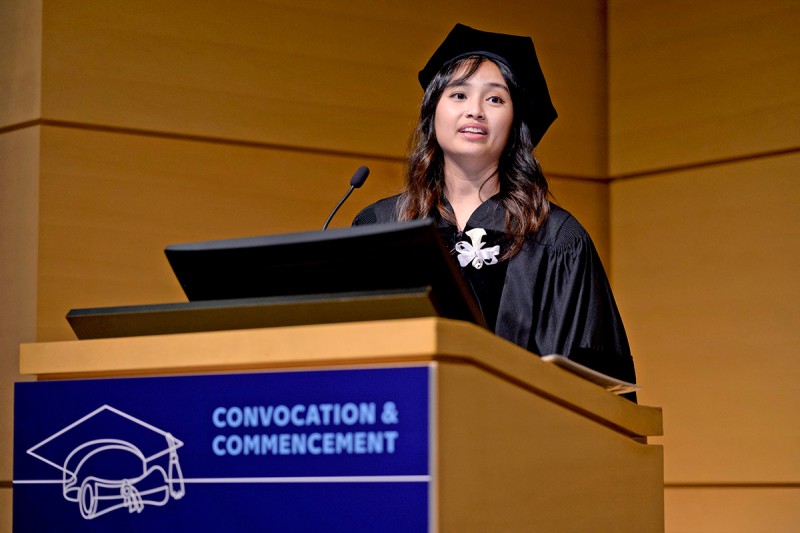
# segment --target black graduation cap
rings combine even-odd
[[[539,64],[532,39],[527,37],[481,31],[461,24],[456,24],[425,66],[419,73],[418,77],[423,89],[426,89],[435,76],[442,68],[459,59],[473,55],[481,55],[503,63],[510,68],[516,77],[523,94],[514,101],[514,105],[521,113],[521,117],[529,126],[535,147],[557,116],[556,111],[552,103],[543,73]]]

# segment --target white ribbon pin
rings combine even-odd
[[[455,249],[458,253],[458,260],[461,266],[464,267],[471,262],[474,268],[479,269],[485,264],[490,265],[498,263],[497,257],[501,248],[497,245],[491,248],[483,249],[484,244],[481,238],[486,235],[486,231],[481,228],[476,228],[465,232],[470,238],[472,242],[460,241],[455,245]]]

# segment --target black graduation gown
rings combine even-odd
[[[526,240],[521,251],[509,260],[497,261],[503,254],[508,244],[504,231],[505,209],[496,197],[492,197],[477,208],[468,221],[463,232],[437,215],[434,219],[446,244],[455,256],[462,255],[465,262],[473,256],[469,251],[473,243],[484,252],[477,268],[471,261],[461,266],[461,271],[473,291],[490,328],[498,335],[538,355],[559,354],[613,377],[635,383],[634,367],[626,334],[603,267],[589,235],[574,217],[564,209],[552,204],[549,217],[540,229]],[[378,201],[364,209],[355,217],[354,225],[391,222],[396,220],[395,211],[398,195]],[[482,232],[467,234],[476,227],[486,231]]]

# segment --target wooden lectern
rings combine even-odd
[[[421,366],[431,368],[430,462],[427,531],[662,531],[664,526],[663,499],[663,455],[661,446],[648,444],[647,437],[662,435],[661,409],[636,405],[549,363],[473,324],[436,317],[188,333],[30,344],[21,346],[21,373],[43,380],[79,380],[127,376],[166,376],[173,381],[191,374],[281,372],[296,370],[403,368]],[[200,492],[187,484],[186,498]],[[371,529],[355,522],[352,530]],[[92,492],[81,494],[91,503]]]
[[[16,384],[14,516],[16,531],[82,528],[88,523],[114,531],[481,531],[663,531],[663,449],[646,441],[662,433],[661,410],[629,402],[488,332],[471,294],[430,221],[182,245],[166,250],[190,303],[74,311],[68,317],[81,340],[22,345],[21,373],[38,377],[39,382]]]

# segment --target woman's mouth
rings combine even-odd
[[[459,129],[458,132],[460,133],[473,134],[486,135],[487,133],[486,129],[481,127],[475,126],[466,126]]]

